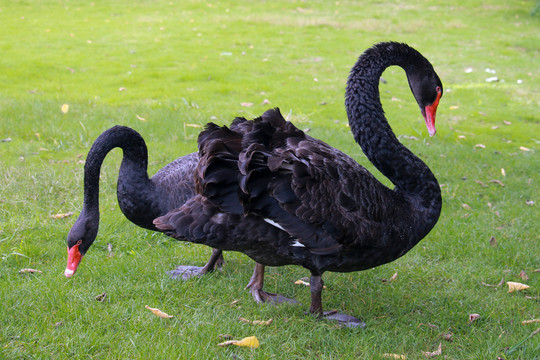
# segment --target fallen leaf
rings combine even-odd
[[[74,212],[70,212],[66,213],[62,213],[49,216],[54,219],[60,219],[68,217],[74,215]]]
[[[105,292],[101,294],[100,294],[95,297],[95,300],[99,302],[103,302],[105,299],[107,295],[107,293]]]
[[[258,340],[255,336],[250,336],[252,337],[247,337],[241,340],[231,340],[218,344],[218,346],[223,346],[234,345],[243,347],[258,348],[260,344]]]
[[[463,203],[462,206],[463,209],[471,211],[469,210],[473,210],[472,209],[468,204],[464,203]]]
[[[511,125],[512,123],[509,121],[504,120],[503,123],[507,125]]]
[[[398,354],[392,354],[386,353],[382,355],[384,356],[383,357],[391,358],[396,359],[402,359],[404,360],[408,358],[404,355]]]
[[[501,287],[504,283],[504,278],[502,278],[499,284],[495,285],[487,284],[488,283],[481,282],[482,285],[489,287]]]
[[[55,327],[59,327],[63,325],[64,323],[63,321],[59,321],[54,324]]]
[[[501,186],[502,187],[506,186],[499,180],[490,180],[489,183],[495,183]]]
[[[0,142],[10,142],[13,140],[10,138],[7,138],[0,140]]]
[[[107,253],[108,251],[107,258],[108,258],[112,257],[114,254],[112,248],[112,244],[108,243],[107,246]]]
[[[471,323],[475,321],[479,318],[480,318],[480,315],[478,314],[470,314],[469,317],[469,323]]]
[[[475,182],[479,184],[483,187],[488,187],[488,185],[487,185],[481,181],[479,180],[475,180]]]
[[[304,280],[300,279],[294,282],[295,285],[301,285],[310,286],[310,283]],[[323,288],[326,289],[327,287],[323,285]]]
[[[530,149],[522,146],[520,146],[519,149],[523,151],[527,151],[526,152],[530,151]]]
[[[254,105],[253,103],[249,102],[243,102],[242,101],[241,106],[246,107],[250,107]]]
[[[121,92],[127,90],[125,87],[120,87],[118,91]]]
[[[451,342],[453,341],[453,334],[451,333],[444,333],[446,334],[441,334],[440,336],[443,340]]]
[[[398,275],[398,272],[395,272],[392,276],[391,278],[387,279],[382,279],[382,282],[391,282],[397,279]]]
[[[529,278],[527,274],[526,274],[524,270],[522,270],[519,275],[519,277],[523,279],[524,280],[529,280]]]
[[[229,304],[229,306],[234,307],[242,300],[235,300]]]
[[[510,293],[516,291],[521,291],[530,288],[528,285],[516,282],[507,282],[507,284],[509,288],[508,293]]]
[[[466,136],[462,135],[460,135],[459,134],[458,139],[466,139]]]
[[[273,321],[273,319],[265,320],[267,321],[257,320],[253,320],[253,321],[246,319],[242,317],[239,317],[239,321],[250,324],[257,325],[270,325]]]
[[[501,172],[502,176],[506,176],[506,173],[504,168],[501,168]]]
[[[136,113],[136,118],[141,121],[146,121],[146,118],[144,118],[140,116],[137,114]]]
[[[170,315],[169,315],[156,308],[152,308],[147,305],[145,305],[145,308],[149,310],[155,315],[161,318],[170,318],[175,317]]]
[[[537,297],[525,296],[525,299],[533,300],[537,300],[540,299],[539,297]]]
[[[67,104],[63,104],[61,107],[61,111],[64,115],[65,114],[69,111],[69,105]]]
[[[486,146],[482,144],[477,144],[473,147],[478,148],[486,148]]]
[[[20,274],[29,273],[39,273],[39,274],[43,273],[42,271],[34,269],[28,268],[24,268],[19,271]]]
[[[526,200],[526,205],[531,206],[533,206],[535,202],[531,200]]]
[[[262,103],[262,105],[270,104],[270,101],[268,99],[264,99]]]
[[[496,238],[493,236],[492,235],[489,242],[492,247],[496,247],[498,245],[497,242]]]
[[[531,319],[533,320],[528,320],[522,321],[522,324],[527,324],[540,323],[540,319]]]
[[[433,357],[437,356],[442,355],[442,343],[439,343],[438,350],[431,352],[422,352],[424,356],[429,357]]]

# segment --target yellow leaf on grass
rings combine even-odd
[[[218,346],[223,346],[234,345],[243,347],[258,348],[260,344],[258,340],[255,336],[250,336],[252,337],[247,337],[241,340],[231,340],[218,344]]]
[[[145,308],[149,310],[155,315],[161,318],[172,318],[173,316],[167,314],[156,308],[152,308],[147,305],[145,305]]]
[[[61,107],[61,111],[64,115],[65,114],[69,111],[69,105],[67,104],[63,104]]]
[[[530,288],[528,285],[516,282],[507,282],[507,284],[509,288],[508,293],[510,293],[516,291],[521,291]]]
[[[234,344],[234,345],[243,347],[258,348],[260,344],[258,340],[255,336],[250,336],[252,337],[247,337],[235,343]]]

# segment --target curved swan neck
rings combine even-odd
[[[86,216],[95,215],[99,216],[99,179],[102,164],[107,154],[113,149],[117,147],[122,148],[123,152],[123,157],[118,180],[119,187],[124,180],[130,182],[137,181],[148,182],[149,180],[147,173],[148,159],[148,154],[146,145],[142,137],[135,131],[129,128],[122,126],[115,126],[102,133],[96,140],[92,146],[88,154],[85,165],[84,176],[84,197],[83,210],[86,210]]]
[[[379,94],[379,83],[381,75],[386,68],[393,65],[401,66],[405,70],[408,77],[417,71],[417,67],[423,65],[428,61],[419,53],[405,44],[393,43],[384,43],[371,48],[361,56],[351,71],[347,84],[346,95],[346,108],[352,133],[367,157],[381,173],[391,180],[396,187],[395,191],[403,194],[413,201],[418,202],[421,207],[428,210],[436,221],[439,215],[442,203],[439,186],[435,177],[425,163],[400,143],[392,131],[385,117]]]

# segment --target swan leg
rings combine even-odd
[[[254,299],[258,303],[264,303],[266,302],[275,304],[290,303],[298,303],[295,299],[291,299],[284,296],[280,294],[269,293],[262,290],[264,283],[264,276],[265,266],[261,264],[256,263],[253,274],[246,288],[246,289],[250,289],[250,292]]]
[[[221,269],[224,263],[223,255],[221,250],[216,249],[212,249],[212,254],[209,260],[206,265],[202,267],[192,266],[179,266],[174,270],[166,272],[173,279],[182,278],[182,280],[186,280],[195,277],[199,277],[203,275],[213,271],[217,269]]]
[[[323,312],[322,303],[322,292],[324,284],[321,276],[312,274],[310,280],[311,300],[311,304],[309,312],[314,315],[327,319],[331,320],[336,321],[342,325],[352,328],[358,327],[363,328],[367,325],[360,320],[352,316],[344,314],[339,313],[336,311],[331,311]]]

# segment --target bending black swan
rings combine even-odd
[[[89,151],[84,168],[84,196],[83,209],[67,236],[68,254],[67,267],[64,274],[67,278],[73,276],[83,257],[96,238],[99,226],[99,178],[101,166],[105,157],[112,149],[119,147],[123,149],[123,158],[120,169],[117,186],[117,194],[119,205],[123,213],[130,221],[139,226],[148,229],[158,231],[153,223],[154,219],[183,204],[195,195],[193,174],[198,162],[198,153],[193,153],[180,158],[170,163],[160,170],[150,179],[147,174],[148,156],[147,147],[141,135],[134,130],[124,126],[115,126],[102,133],[96,140]],[[182,266],[168,273],[173,277],[181,276],[185,278],[197,275],[201,275],[222,265],[223,261],[221,250],[214,249],[208,263],[204,267]]]
[[[154,220],[156,227],[168,235],[181,240],[204,244],[219,249],[243,252],[258,263],[249,285],[261,288],[265,266],[299,265],[311,270],[311,299],[310,314],[323,315],[321,295],[323,287],[322,275],[325,271],[346,272],[364,270],[390,262],[402,256],[430,232],[439,218],[442,201],[438,182],[428,167],[397,140],[385,118],[379,96],[378,84],[382,71],[393,64],[405,69],[411,90],[419,105],[430,134],[434,134],[436,109],[444,88],[430,63],[419,52],[404,44],[390,42],[378,44],[366,51],[351,70],[346,89],[346,108],[352,133],[369,160],[396,185],[393,190],[385,186],[349,156],[321,141],[308,136],[282,117],[278,109],[270,110],[255,120],[235,119],[230,128],[209,124],[198,138],[200,158],[195,175],[197,193],[180,208]],[[360,324],[359,320],[346,315],[334,313],[330,318],[347,323]]]

